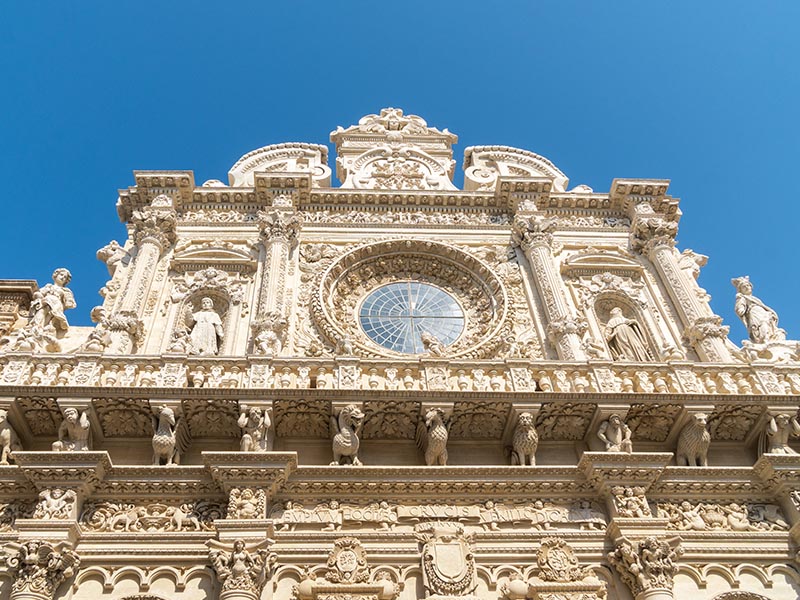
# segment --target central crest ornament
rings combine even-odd
[[[475,598],[472,594],[476,588],[475,577],[475,563],[471,545],[471,536],[465,535],[463,525],[453,522],[422,523],[415,528],[417,540],[423,544],[422,556],[423,583],[428,598]]]

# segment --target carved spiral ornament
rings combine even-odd
[[[444,340],[443,357],[481,358],[488,355],[502,342],[504,330],[509,328],[507,291],[488,265],[466,252],[446,244],[419,240],[391,240],[366,244],[346,253],[322,273],[313,295],[313,315],[318,326],[333,346],[346,337],[352,341],[353,353],[365,357],[394,356],[408,356],[409,352],[403,353],[382,346],[370,339],[362,328],[359,311],[364,300],[377,289],[388,284],[400,282],[413,282],[437,287],[456,301],[463,311],[463,330],[457,338]]]

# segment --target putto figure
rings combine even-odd
[[[193,313],[186,309],[186,324],[191,327],[190,338],[193,352],[202,355],[216,355],[219,351],[219,345],[224,337],[224,332],[220,316],[214,309],[213,300],[209,297],[204,297],[201,301],[201,310]]]
[[[271,422],[268,412],[258,407],[251,407],[241,404],[241,412],[237,424],[242,430],[242,437],[239,449],[243,452],[264,452],[272,450],[273,441],[270,434]]]
[[[64,419],[59,427],[58,436],[59,440],[52,444],[52,451],[86,451],[90,450],[90,422],[86,411],[79,413],[76,408],[70,407],[64,410]]]
[[[747,329],[750,341],[757,344],[761,344],[774,341],[785,341],[786,332],[778,327],[778,315],[774,310],[767,306],[758,298],[752,294],[753,288],[748,276],[731,279],[737,291],[734,307],[735,313],[740,317]]]
[[[626,318],[619,306],[611,309],[609,320],[606,325],[604,334],[614,360],[645,362],[652,360],[639,324],[636,320]]]
[[[620,416],[616,414],[612,414],[608,419],[602,422],[597,432],[597,436],[605,445],[606,452],[622,452],[629,453],[633,452],[631,437],[631,430],[622,420]]]

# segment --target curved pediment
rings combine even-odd
[[[281,143],[267,146],[251,151],[240,158],[231,168],[228,174],[230,185],[234,187],[254,187],[254,177],[256,172],[274,173],[279,172],[302,173],[311,173],[313,187],[328,187],[330,183],[331,171],[327,164],[327,147],[323,145],[303,143]]]
[[[494,190],[497,177],[545,177],[553,180],[553,190],[558,191],[565,191],[569,178],[547,159],[530,151],[506,146],[472,146],[465,150],[463,167],[465,175],[465,190]]]

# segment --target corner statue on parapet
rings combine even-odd
[[[344,406],[338,413],[331,416],[331,425],[333,460],[330,465],[350,465],[359,466],[363,464],[358,457],[360,443],[359,436],[364,417],[362,412],[355,404]]]
[[[418,446],[424,453],[426,465],[431,466],[446,466],[448,458],[447,444],[449,436],[450,421],[446,416],[443,410],[439,408],[432,408],[426,412],[424,419],[420,420],[417,427],[416,440]]]

